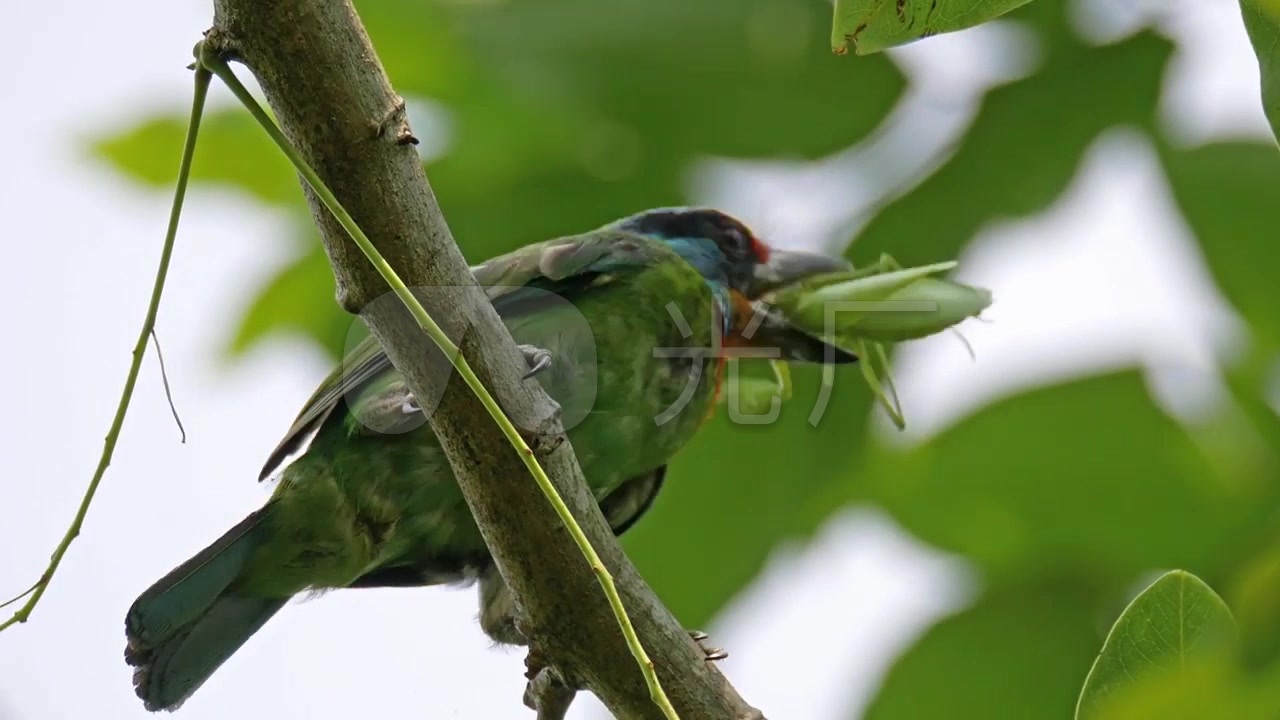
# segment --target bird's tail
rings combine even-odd
[[[126,615],[126,661],[135,668],[133,679],[135,690],[149,711],[175,710],[211,676],[215,670],[287,602],[287,598],[255,597],[236,593],[237,582],[265,536],[263,523],[268,507],[249,515],[215,542],[167,574],[139,596]]]

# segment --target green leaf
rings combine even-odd
[[[1243,659],[1248,666],[1255,669],[1274,663],[1280,658],[1280,613],[1275,612],[1280,605],[1280,539],[1271,536],[1257,553],[1243,562],[1225,591],[1239,624]]]
[[[1078,693],[1079,683],[1096,649],[1089,597],[1079,586],[1063,585],[1026,588],[984,596],[975,606],[936,624],[890,668],[877,695],[862,716],[863,720],[920,720],[930,718],[984,718],[1006,720],[1058,720],[1068,717]]]
[[[1155,117],[1164,68],[1173,48],[1167,40],[1152,33],[1140,33],[1119,44],[1097,47],[1070,44],[1049,55],[1042,70],[1024,79],[992,90],[953,157],[909,193],[890,203],[872,220],[856,240],[858,257],[873,257],[886,251],[907,267],[958,256],[965,243],[982,227],[1001,218],[1024,216],[1043,210],[1067,188],[1088,146],[1105,130],[1122,123],[1151,128]]]
[[[1162,148],[1162,156],[1174,195],[1185,217],[1198,238],[1203,255],[1221,290],[1245,318],[1260,341],[1275,346],[1280,343],[1280,303],[1276,302],[1275,279],[1280,276],[1280,245],[1276,241],[1280,220],[1280,205],[1276,201],[1276,192],[1280,185],[1280,151],[1274,145],[1250,142],[1221,142],[1190,149]]]
[[[1240,0],[1242,14],[1247,32],[1258,59],[1261,79],[1261,94],[1263,107],[1276,136],[1280,139],[1280,3],[1275,0]]]
[[[920,446],[903,450],[877,448],[847,486],[883,505],[904,526],[929,543],[973,559],[995,583],[1024,581],[1028,578],[1089,576],[1100,582],[1121,583],[1153,567],[1190,567],[1203,574],[1226,563],[1236,540],[1264,527],[1276,494],[1275,484],[1264,471],[1221,474],[1210,465],[1196,439],[1155,405],[1137,371],[1091,377],[1027,392],[988,405]]]
[[[561,167],[551,164],[536,168],[521,168],[519,177],[482,179],[472,182],[462,178],[469,173],[469,157],[460,149],[428,167],[428,174],[455,237],[469,261],[476,263],[536,241],[586,231],[646,207],[686,203],[678,173],[661,168],[633,176],[625,182],[609,182],[588,177],[580,168]],[[495,212],[495,197],[501,198],[501,212]]]
[[[478,68],[458,34],[458,24],[449,7],[450,3],[439,0],[406,1],[396,0],[362,0],[357,9],[361,20],[393,85],[400,94],[430,97],[449,103],[466,96],[477,80]]]
[[[607,131],[613,128],[632,135],[632,151],[640,162],[684,162],[693,153],[739,157],[799,156],[817,158],[849,146],[875,128],[903,89],[903,74],[886,58],[868,58],[866,62],[844,64],[825,51],[829,6],[813,0],[623,0],[605,5],[589,0],[520,0],[502,3],[454,3],[448,4],[485,83],[502,87],[501,95],[529,103],[541,103]],[[597,134],[594,130],[576,137],[579,144]]]
[[[231,356],[240,355],[265,338],[282,333],[298,334],[315,341],[332,356],[338,358],[349,347],[352,334],[366,332],[363,325],[353,316],[343,311],[333,302],[336,286],[328,259],[318,239],[311,238],[306,247],[306,252],[269,282],[253,300],[228,346]]]
[[[1107,697],[1151,673],[1173,668],[1184,668],[1192,658],[1221,651],[1229,646],[1235,635],[1235,623],[1227,606],[1213,590],[1196,576],[1181,570],[1175,570],[1164,574],[1136,597],[1115,622],[1084,684],[1075,715],[1078,720],[1095,720]]]
[[[262,130],[242,108],[207,111],[201,123],[199,141],[192,163],[192,182],[210,182],[230,185],[248,192],[261,201],[277,204],[302,204],[301,189],[292,167]],[[93,151],[133,178],[156,188],[171,189],[176,181],[179,157],[186,131],[186,116],[160,115],[149,119],[122,134],[94,140]]]
[[[1214,656],[1190,658],[1184,666],[1163,668],[1119,689],[1116,693],[1106,698],[1092,718],[1104,720],[1273,720],[1280,715],[1280,675],[1274,667],[1256,677],[1239,672],[1229,658]]]
[[[1030,2],[1030,0],[836,0],[835,5],[831,41],[833,51],[840,55],[846,54],[851,42],[857,55],[870,54],[934,35],[966,29],[991,20]]]

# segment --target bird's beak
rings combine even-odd
[[[851,264],[847,260],[809,252],[769,249],[766,262],[756,264],[748,292],[742,300],[749,305],[743,309],[742,316],[752,318],[744,327],[737,328],[727,343],[735,346],[773,350],[779,359],[803,362],[837,364],[856,362],[857,356],[796,327],[765,303],[757,301],[770,292],[817,275],[853,270]]]
[[[748,296],[752,299],[756,299],[776,289],[816,275],[849,271],[853,267],[847,260],[809,252],[769,249],[767,262],[755,265],[754,274]]]

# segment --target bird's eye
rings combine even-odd
[[[754,262],[766,262],[768,258],[768,249],[760,243],[752,233],[743,226],[736,224],[730,224],[723,228],[723,240],[725,253]]]
[[[750,252],[752,244],[747,233],[740,228],[733,226],[728,226],[724,232],[727,246],[733,249],[736,253],[743,254]]]

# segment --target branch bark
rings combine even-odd
[[[215,24],[206,41],[210,47],[244,63],[255,74],[283,131],[449,335],[525,437],[610,571],[668,696],[683,718],[762,718],[710,663],[627,560],[587,489],[554,405],[535,383],[522,382],[523,360],[497,314],[480,291],[449,231],[414,150],[403,102],[393,91],[352,5],[344,0],[215,0]],[[594,575],[516,453],[463,382],[450,382],[451,368],[333,218],[303,184],[335,274],[342,307],[362,317],[418,398],[439,398],[427,419],[441,442],[499,570],[517,599],[522,630],[537,653],[564,676],[582,681],[619,718],[660,718]]]

